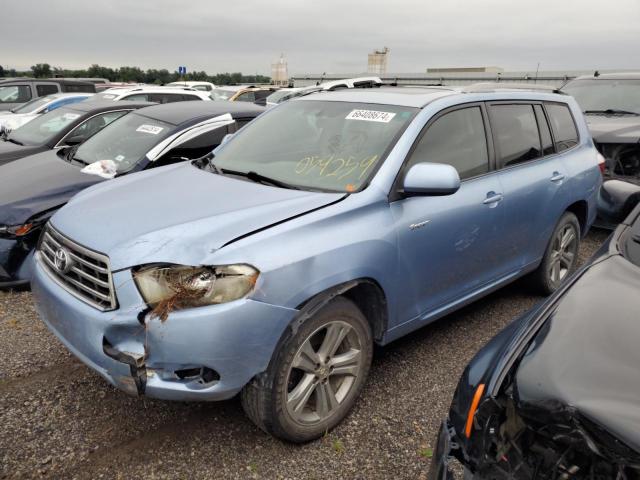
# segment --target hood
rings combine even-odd
[[[20,158],[40,152],[48,148],[45,146],[26,146],[20,145],[7,141],[0,140],[0,166],[7,163]]]
[[[640,269],[618,254],[590,267],[562,298],[556,309],[537,334],[521,362],[516,374],[517,391],[520,404],[546,409],[559,404],[567,411],[575,411],[614,435],[640,453],[640,373],[639,324],[638,320],[640,281]]]
[[[11,225],[20,225],[34,215],[65,204],[72,196],[81,190],[102,180],[100,177],[80,173],[80,166],[68,163],[57,156],[56,151],[50,150],[34,155],[28,156],[0,166],[0,224]]]
[[[634,116],[630,115],[622,116],[617,116],[596,115],[590,114],[585,116],[588,126],[593,138],[596,143],[637,143],[640,139],[640,116]]]
[[[76,242],[108,255],[113,270],[154,262],[197,264],[219,248],[239,237],[332,203],[342,198],[344,194],[310,192],[273,187],[201,170],[187,162],[134,174],[107,182],[90,189],[77,196],[51,219],[53,226]]]

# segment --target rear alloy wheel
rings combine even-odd
[[[282,342],[267,371],[244,388],[242,394],[242,402],[246,413],[261,429],[280,438],[294,442],[304,442],[320,437],[340,422],[353,406],[366,380],[372,359],[373,343],[370,327],[360,310],[349,300],[339,297],[333,300],[299,327],[298,331]]]
[[[544,293],[549,294],[557,290],[573,271],[576,265],[580,243],[580,225],[574,213],[566,212],[561,218],[556,227],[549,243],[542,262],[538,270],[534,273],[534,277]]]

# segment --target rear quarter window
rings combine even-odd
[[[560,152],[570,149],[577,145],[579,139],[576,125],[568,105],[559,103],[548,103],[545,106],[552,128],[555,140],[557,151]]]

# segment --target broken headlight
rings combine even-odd
[[[172,310],[182,309],[228,302],[245,297],[253,288],[260,272],[246,264],[213,267],[167,266],[158,266],[143,268],[134,272],[134,279],[139,290],[146,303],[153,308],[153,313],[164,320]]]

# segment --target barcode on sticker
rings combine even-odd
[[[393,118],[396,114],[395,113],[378,111],[366,110],[353,110],[347,115],[346,119],[353,120],[361,120],[368,121],[385,123],[389,123]]]
[[[150,125],[140,125],[136,130],[137,132],[148,133],[156,135],[162,131],[163,127],[156,126]]]

